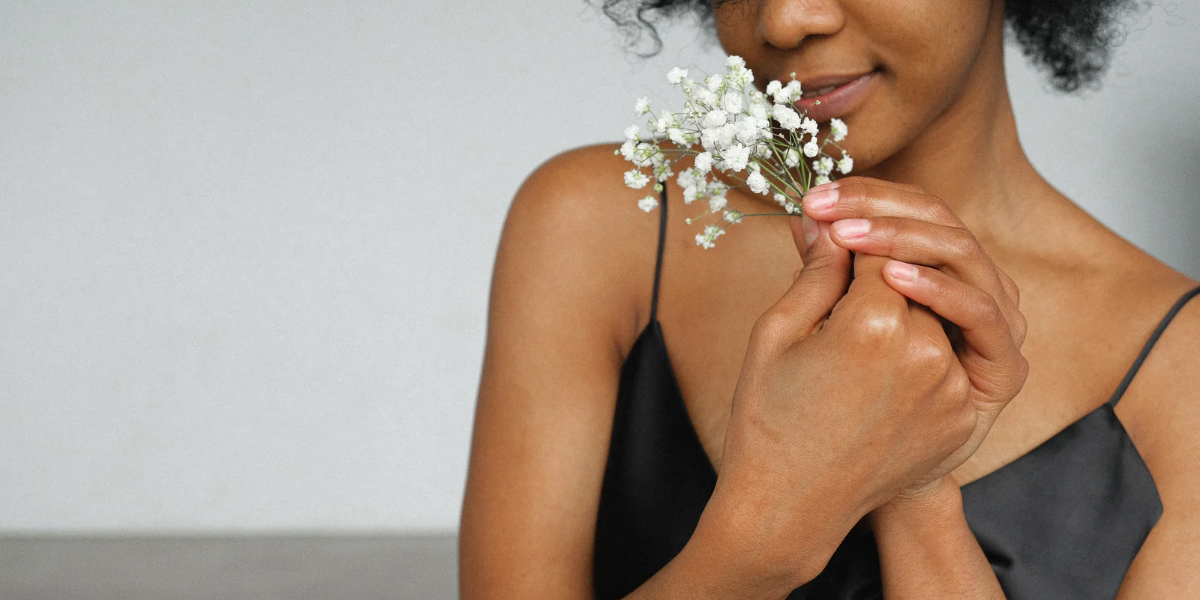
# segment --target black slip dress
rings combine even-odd
[[[1046,599],[1113,599],[1131,562],[1163,511],[1154,481],[1113,409],[1164,329],[1187,300],[1200,293],[1199,287],[1181,296],[1164,317],[1109,400],[1018,459],[961,488],[965,516],[1009,600]],[[656,316],[667,213],[666,190],[662,194],[658,247],[649,323],[638,337],[622,368],[610,446],[602,487],[594,545],[593,586],[596,600],[615,600],[628,595],[673,559],[688,541],[715,486],[716,475],[688,415]],[[882,598],[881,575],[876,543],[864,519],[845,538],[819,576],[790,593],[788,599],[868,600]]]

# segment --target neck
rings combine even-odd
[[[1019,243],[1022,226],[1036,204],[1063,198],[1036,172],[1020,145],[1004,72],[1002,28],[992,27],[997,39],[986,41],[974,71],[968,76],[962,96],[923,130],[921,135],[892,157],[862,173],[871,177],[918,185],[944,201],[978,239],[995,244]]]

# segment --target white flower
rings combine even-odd
[[[713,158],[711,153],[706,151],[698,154],[694,160],[694,168],[701,173],[708,173],[711,169],[713,165]]]
[[[848,155],[844,155],[843,158],[837,161],[837,167],[839,171],[843,174],[849,174],[853,167],[853,159]]]
[[[655,164],[654,171],[656,180],[660,182],[666,181],[670,176],[674,174],[670,167],[670,162],[664,161]]]
[[[642,115],[648,113],[650,110],[650,99],[646,97],[642,97],[637,100],[634,109],[637,115]]]
[[[713,243],[716,238],[725,233],[723,229],[715,225],[711,225],[706,227],[703,233],[696,235],[697,244],[706,249],[713,247]]]
[[[788,202],[788,197],[781,193],[775,193],[773,197],[776,202],[782,206],[786,206]]]
[[[629,187],[635,189],[640,189],[646,186],[650,178],[640,171],[635,169],[625,172],[624,177],[625,184]]]
[[[838,142],[842,141],[848,133],[848,129],[845,123],[841,120],[837,118],[832,118],[830,121],[830,130],[833,141]]]
[[[638,125],[631,125],[624,130],[624,135],[627,140],[634,141],[640,141],[640,136],[639,129]]]
[[[801,81],[793,79],[784,87],[785,91],[787,91],[789,100],[797,98],[801,96]]]
[[[725,196],[718,196],[709,199],[709,208],[711,212],[715,213],[722,210],[729,205]]]
[[[679,85],[688,74],[687,70],[675,67],[667,74],[668,81],[673,85]]]
[[[705,79],[705,83],[709,91],[714,93],[718,91],[724,83],[724,79],[722,75],[718,74],[714,74]]]
[[[800,95],[801,86],[800,82],[796,80],[792,80],[785,86],[776,89],[772,94],[776,103],[781,104],[785,104],[791,101]]]
[[[801,124],[801,120],[798,114],[791,108],[782,104],[775,104],[772,109],[772,117],[784,128],[790,131],[796,130]]]
[[[736,124],[736,136],[737,140],[744,144],[750,145],[757,141],[759,130],[757,122],[752,119],[743,119]]]
[[[722,97],[722,106],[725,111],[730,114],[737,114],[741,112],[743,108],[743,97],[741,93],[737,91],[729,91]]]
[[[826,184],[831,182],[831,179],[826,175],[818,175],[814,180],[813,186]]]
[[[627,160],[634,161],[635,145],[634,141],[627,139],[620,148],[621,155]]]
[[[783,205],[787,213],[792,214],[796,214],[802,211],[797,207],[795,203],[789,202]]]
[[[725,124],[727,120],[727,113],[723,110],[717,109],[709,112],[704,118],[702,122],[703,126],[707,128],[716,128]]]
[[[708,183],[707,190],[707,194],[712,197],[723,196],[725,195],[729,188],[725,183],[714,179],[713,181]]]
[[[740,172],[745,168],[750,156],[750,149],[739,143],[734,143],[723,151],[722,157],[726,165],[735,172]]]
[[[736,126],[731,123],[726,123],[717,129],[718,138],[717,139],[717,143],[718,147],[724,149],[734,142],[736,136],[737,130]]]
[[[677,183],[681,188],[685,188],[694,185],[696,177],[695,169],[685,169],[680,173],[676,179]]]
[[[701,131],[701,136],[700,138],[702,146],[708,151],[719,149],[718,144],[720,133],[718,129],[712,128],[706,128]]]
[[[832,171],[834,167],[834,164],[831,158],[827,156],[822,156],[821,158],[814,160],[812,164],[814,172],[821,175],[829,175]]]
[[[665,160],[665,156],[658,147],[645,142],[639,142],[636,146],[633,152],[633,158],[629,159],[636,165],[640,167],[653,165],[658,166]]]
[[[754,172],[749,175],[746,181],[752,191],[761,194],[766,194],[770,191],[770,187],[765,177],[760,172]]]
[[[714,107],[717,104],[718,98],[716,94],[704,88],[696,88],[692,94],[692,98],[703,107],[710,108]]]
[[[763,143],[758,143],[755,150],[755,155],[761,158],[768,159],[772,157],[773,153],[771,148],[769,144]]]
[[[765,102],[752,102],[750,105],[748,110],[749,114],[757,120],[765,120],[769,118],[769,114],[766,108]]]
[[[671,128],[677,127],[678,123],[674,114],[669,111],[664,109],[660,114],[656,122],[656,130],[660,133],[665,132]]]
[[[819,148],[816,142],[816,138],[811,138],[803,147],[803,149],[805,156],[811,158],[816,156],[819,152]]]
[[[694,201],[699,197],[699,190],[694,186],[688,186],[683,189],[684,203],[689,204]]]
[[[801,129],[806,133],[811,136],[816,136],[818,132],[818,125],[816,121],[810,118],[805,117],[801,125]]]
[[[646,212],[650,212],[652,210],[658,205],[658,201],[653,195],[648,195],[637,202],[639,208]]]
[[[782,89],[783,85],[780,81],[776,80],[772,80],[766,87],[766,94],[772,96],[778,93]]]
[[[728,69],[740,70],[745,68],[745,62],[743,58],[737,55],[731,55],[727,57],[725,64]]]
[[[743,214],[736,210],[732,210],[725,211],[724,216],[725,220],[731,223],[736,223],[741,220]]]
[[[800,165],[800,155],[798,151],[793,148],[788,148],[784,157],[784,162],[786,166],[794,168]]]
[[[674,127],[667,130],[668,136],[671,141],[680,146],[686,148],[690,148],[695,141],[693,133]]]

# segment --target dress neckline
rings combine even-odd
[[[640,335],[636,345],[649,333],[652,337],[648,338],[657,344],[667,367],[667,375],[675,392],[676,400],[680,402],[687,428],[694,442],[699,448],[704,461],[714,478],[717,477],[717,471],[705,449],[693,422],[680,388],[673,364],[668,351],[660,322],[653,316]],[[1106,410],[1112,412],[1115,420],[1120,424],[1120,419],[1116,417],[1113,405],[1116,398],[1111,399],[1073,421],[1042,442],[1013,460],[969,482],[959,485],[959,489],[964,489],[1004,471],[1013,465],[1036,453],[1056,440],[1067,435],[1081,423],[1093,415]],[[1145,464],[1135,445],[1131,444],[1138,460]],[[1128,438],[1128,434],[1122,425],[1119,429],[1121,435]],[[1123,385],[1117,391],[1123,392]]]

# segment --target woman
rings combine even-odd
[[[461,531],[461,591],[463,598],[1120,598],[1125,600],[1200,597],[1200,301],[1190,302],[1200,285],[1118,237],[1042,179],[1021,150],[1005,81],[1002,44],[1007,10],[1002,1],[744,0],[711,6],[717,36],[727,53],[742,56],[760,84],[792,74],[849,128],[856,173],[804,197],[804,217],[745,219],[712,250],[700,250],[683,218],[648,218],[631,208],[641,194],[621,186],[626,163],[606,145],[569,151],[538,168],[517,194],[504,229],[494,276],[488,337]],[[1007,11],[1019,38],[1065,90],[1094,79],[1119,2],[1011,0]],[[660,201],[663,211],[683,209],[673,180]],[[730,201],[752,209],[763,197],[745,194]]]

